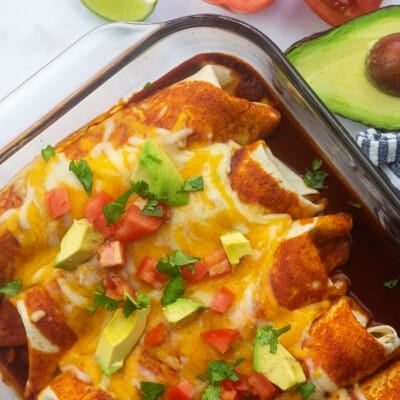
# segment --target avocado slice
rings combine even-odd
[[[127,317],[124,316],[122,309],[116,310],[112,318],[108,323],[102,332],[99,340],[97,346],[95,357],[100,369],[104,375],[109,376],[119,370],[123,365],[125,359],[132,350],[140,338],[145,328],[150,307],[140,309],[136,310]]]
[[[150,140],[146,140],[139,156],[138,162],[131,176],[131,182],[143,181],[147,183],[149,187],[149,191],[155,195],[164,203],[173,206],[186,205],[189,201],[189,194],[181,191],[184,181],[176,167],[170,159],[161,148],[156,145],[156,143]]]
[[[178,298],[175,302],[167,305],[163,307],[163,311],[166,318],[170,323],[184,323],[190,321],[198,312],[208,308],[201,303],[187,298]]]
[[[241,257],[252,254],[252,250],[249,241],[241,232],[235,231],[222,235],[220,238],[223,247],[225,251],[230,263],[234,265],[239,263]]]
[[[74,220],[71,226],[62,239],[60,245],[60,250],[55,259],[54,263],[54,267],[69,270],[71,270],[80,264],[86,261],[96,253],[97,246],[103,242],[104,238],[93,226],[87,219],[84,218],[79,220]]]
[[[361,16],[338,27],[300,41],[291,46],[286,52],[287,57],[326,105],[333,111],[345,117],[371,126],[393,130],[400,128],[400,97],[392,96],[379,89],[368,77],[366,64],[369,52],[375,42],[386,36],[400,31],[400,6],[383,7],[374,12]]]

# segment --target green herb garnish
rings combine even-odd
[[[93,174],[86,160],[80,160],[78,161],[72,160],[69,165],[69,170],[74,173],[82,185],[88,195],[91,196],[93,180]]]
[[[322,160],[318,159],[315,159],[312,164],[312,170],[307,170],[303,180],[306,186],[316,189],[321,189],[325,188],[325,180],[328,176],[328,173],[320,169],[322,165]]]
[[[149,307],[150,303],[150,299],[147,294],[142,293],[137,295],[136,301],[135,299],[134,299],[125,291],[124,293],[124,297],[125,301],[123,307],[123,313],[125,317],[129,317],[129,315],[131,315],[133,311]]]
[[[22,282],[21,278],[16,280],[10,281],[0,286],[0,293],[5,295],[9,297],[13,297],[17,295],[19,292],[22,286]]]
[[[197,177],[189,178],[184,182],[180,191],[182,192],[201,191],[204,189],[204,184],[202,175]]]
[[[399,278],[394,279],[390,280],[389,280],[385,282],[384,281],[384,286],[388,288],[393,288],[398,285],[399,281]]]
[[[143,89],[150,89],[152,86],[153,85],[152,82],[146,82],[144,86],[143,85]]]
[[[41,154],[43,159],[47,162],[48,160],[56,155],[55,149],[50,145],[47,146],[47,147],[41,150]]]
[[[161,304],[164,306],[173,303],[180,297],[184,294],[184,288],[183,279],[181,275],[179,275],[169,280],[164,290],[161,300]]]
[[[117,310],[120,305],[124,301],[121,299],[117,299],[111,298],[106,295],[106,293],[105,289],[101,283],[97,285],[97,286],[93,296],[93,301],[94,307],[98,307],[105,308],[106,310],[111,312]],[[93,310],[94,313],[93,307],[90,308]]]
[[[143,382],[140,382],[140,389],[142,393],[142,395],[141,399],[144,400],[157,400],[157,399],[165,390],[166,389],[165,385],[157,383],[145,381],[141,381]]]
[[[150,216],[161,217],[165,214],[163,210],[159,205],[159,204],[158,200],[152,199],[147,201],[147,203],[141,211],[141,214],[144,215]]]
[[[216,385],[208,385],[204,391],[202,395],[201,400],[219,400],[221,399],[222,391],[220,386]]]
[[[314,384],[310,382],[307,382],[298,387],[298,391],[301,395],[303,398],[307,398],[313,393],[315,389],[315,385]]]
[[[270,346],[270,353],[276,354],[278,345],[278,337],[291,329],[291,325],[287,325],[279,329],[278,330],[274,329],[272,325],[267,325],[257,329],[256,336],[255,340],[261,344]]]

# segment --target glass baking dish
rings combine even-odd
[[[56,143],[110,108],[122,99],[126,99],[141,89],[146,82],[154,81],[183,62],[200,53],[218,52],[236,56],[251,65],[265,80],[274,94],[293,117],[309,135],[309,140],[323,158],[343,179],[349,188],[363,203],[394,243],[400,244],[400,200],[384,178],[360,150],[345,128],[323,104],[289,63],[277,46],[262,33],[246,23],[227,17],[212,15],[193,15],[158,24],[136,23],[115,23],[105,25],[90,32],[65,51],[42,70],[0,102],[0,120],[3,134],[0,140],[0,187],[4,186],[21,168],[39,154],[44,145]],[[15,395],[8,391],[0,392],[2,400],[14,399]],[[288,142],[288,152],[293,150]]]

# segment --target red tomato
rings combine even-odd
[[[70,210],[70,203],[67,189],[65,187],[56,188],[51,190],[45,194],[45,202],[48,214],[52,218],[56,218],[61,216],[66,213]]]
[[[208,268],[209,276],[212,277],[218,277],[232,271],[232,267],[230,264],[225,252],[222,247],[216,250],[211,253],[207,254],[203,259],[204,262]]]
[[[199,261],[193,264],[193,272],[188,266],[184,266],[182,269],[182,274],[184,279],[192,283],[197,283],[201,281],[207,274],[208,272],[208,268],[204,262]]]
[[[163,323],[161,322],[156,326],[145,334],[144,339],[144,345],[147,347],[153,347],[159,345],[164,342],[165,338],[165,328]]]
[[[110,196],[103,192],[100,192],[89,199],[86,205],[85,210],[85,216],[93,225],[103,236],[108,237],[113,234],[114,226],[108,226],[108,223],[103,213],[103,207],[109,203],[114,200]]]
[[[98,246],[97,251],[99,258],[99,262],[101,267],[105,268],[114,267],[122,267],[125,263],[125,249],[123,244],[119,241],[107,241]]]
[[[106,296],[117,300],[120,300],[124,298],[124,292],[126,292],[135,299],[136,295],[135,291],[128,282],[120,277],[116,274],[112,273],[107,273],[102,280],[102,284],[106,291]]]
[[[194,387],[192,385],[189,381],[185,380],[183,380],[178,384],[169,388],[165,393],[165,398],[169,400],[190,400],[194,397],[195,391]]]
[[[163,205],[159,205],[163,210],[163,216],[161,217],[142,215],[141,210],[136,204],[132,204],[127,210],[120,220],[116,223],[115,238],[122,241],[132,241],[143,237],[155,231],[163,224],[167,217],[167,207]]]
[[[200,335],[202,339],[212,347],[219,352],[223,354],[227,352],[230,348],[233,343],[239,336],[239,332],[234,329],[214,329],[216,330],[211,330],[203,332]]]
[[[261,400],[270,400],[274,399],[277,392],[277,388],[261,373],[256,373],[248,378],[248,383],[250,386],[250,392],[255,395]]]
[[[206,0],[206,2],[223,6],[233,11],[241,13],[251,13],[259,11],[262,9],[267,7],[272,4],[275,0]]]
[[[322,19],[329,24],[333,26],[339,25],[358,16],[379,8],[379,7],[383,0],[305,0],[311,9]]]
[[[217,312],[221,313],[225,313],[228,310],[232,303],[234,299],[234,295],[230,290],[225,287],[222,287],[215,295],[210,305],[210,309]]]
[[[148,256],[146,256],[141,262],[136,273],[136,278],[145,282],[151,286],[157,289],[162,288],[163,284],[168,280],[168,276],[158,271],[156,267],[158,261]]]
[[[248,392],[248,386],[245,379],[236,371],[235,372],[239,375],[240,379],[239,381],[233,381],[229,379],[226,379],[221,382],[221,386],[225,389],[229,391],[234,391],[237,393],[241,393],[243,394]]]

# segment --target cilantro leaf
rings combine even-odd
[[[13,297],[17,295],[19,292],[22,286],[22,280],[20,279],[19,279],[7,282],[0,286],[0,293],[5,295],[9,297]]]
[[[115,200],[107,204],[103,208],[103,213],[109,225],[114,223],[121,218],[124,213],[127,202],[130,196],[135,192],[134,187],[132,187],[125,192]]]
[[[393,288],[397,286],[399,282],[399,278],[394,279],[390,280],[389,280],[385,282],[384,281],[384,286],[388,288]]]
[[[191,256],[186,254],[179,250],[175,250],[171,256],[167,256],[166,258],[162,258],[158,261],[157,266],[158,271],[159,271],[172,277],[180,275],[181,271],[181,267],[188,265],[194,264],[196,262],[200,260],[200,258]]]
[[[141,211],[142,216],[143,215],[159,217],[163,217],[164,213],[162,208],[159,205],[158,200],[152,199],[150,199]]]
[[[86,160],[80,160],[78,161],[72,160],[69,165],[69,170],[74,173],[82,185],[88,195],[90,196],[92,191],[93,178],[93,174]]]
[[[153,85],[151,81],[150,83],[149,81],[145,83],[143,87],[143,89],[150,89],[152,86]]]
[[[182,186],[180,191],[185,192],[198,191],[202,191],[204,188],[203,176],[198,176],[196,177],[190,178],[185,181]]]
[[[175,302],[178,298],[184,294],[184,290],[183,279],[181,275],[178,275],[169,280],[169,281],[165,289],[161,299],[161,304],[164,306]]]
[[[48,160],[56,155],[55,149],[50,145],[46,146],[48,147],[42,149],[41,152],[42,158],[47,162]]]
[[[222,392],[221,387],[214,385],[208,385],[204,391],[202,395],[201,400],[220,400],[221,398]]]
[[[315,385],[314,384],[310,382],[307,382],[298,387],[298,391],[301,395],[303,398],[307,398],[313,393],[315,389]]]
[[[136,300],[131,297],[128,292],[124,292],[125,304],[124,302],[123,309],[123,313],[125,317],[129,317],[129,315],[131,315],[133,311],[149,307],[150,303],[150,299],[147,294],[142,293],[138,294]]]
[[[316,189],[321,189],[325,188],[325,180],[328,176],[328,173],[324,171],[320,170],[320,169],[322,165],[322,160],[318,159],[315,159],[312,164],[312,170],[307,170],[303,180],[306,186]]]
[[[100,283],[97,287],[95,293],[94,291],[93,302],[94,306],[99,307],[105,308],[108,311],[115,311],[123,301],[122,299],[114,299],[107,296],[106,296],[104,287]]]
[[[258,328],[256,334],[256,340],[261,344],[270,346],[270,353],[276,354],[277,350],[278,342],[278,337],[284,333],[290,330],[291,326],[287,325],[279,329],[278,330],[274,329],[272,325],[268,325],[263,327]]]
[[[211,385],[215,385],[226,379],[236,382],[240,380],[239,375],[233,370],[245,359],[239,358],[233,363],[229,364],[224,360],[214,360],[209,362],[205,375],[197,375],[198,379],[207,382]]]
[[[141,399],[144,400],[157,400],[158,397],[164,392],[166,388],[165,385],[157,383],[146,381],[141,381],[140,384],[140,389],[142,393],[142,395]]]

